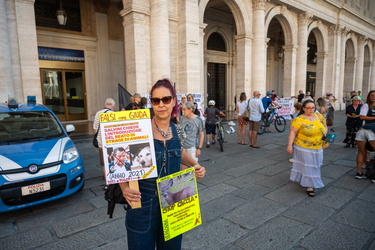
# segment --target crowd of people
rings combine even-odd
[[[152,115],[151,120],[155,149],[160,154],[165,151],[165,146],[169,151],[176,151],[176,154],[169,154],[157,160],[158,178],[180,171],[183,167],[182,162],[194,167],[197,178],[202,178],[205,174],[205,168],[198,163],[204,143],[207,149],[215,143],[217,116],[225,117],[225,113],[217,109],[215,100],[209,100],[207,108],[203,111],[199,110],[193,94],[181,95],[179,104],[174,87],[168,79],[163,79],[156,82],[150,91]],[[309,91],[300,90],[298,95],[294,96],[294,114],[291,114],[291,123],[286,152],[293,155],[290,180],[297,182],[305,189],[308,197],[314,197],[316,189],[324,187],[321,175],[321,167],[323,163],[323,150],[326,144],[325,137],[331,132],[335,132],[334,125],[334,116],[336,97],[328,92],[324,97],[314,98]],[[124,196],[130,206],[135,202],[141,201],[143,205],[141,209],[131,209],[127,212],[126,221],[129,249],[147,249],[154,245],[171,249],[181,249],[182,235],[168,241],[164,242],[158,200],[155,193],[156,187],[155,180],[151,178],[140,182],[140,191],[131,189],[127,183],[120,184]],[[346,108],[346,134],[343,142],[345,148],[357,148],[357,172],[355,178],[362,179],[367,177],[362,171],[369,156],[368,145],[375,150],[375,91],[369,91],[365,104],[359,92],[351,91],[351,102]],[[262,119],[267,119],[272,109],[279,105],[275,91],[267,91],[262,99],[260,91],[253,91],[252,97],[248,99],[245,91],[241,93],[236,105],[238,128],[237,133],[238,145],[248,145],[246,141],[246,132],[248,138],[249,146],[254,149],[261,149],[257,141]],[[135,92],[130,103],[123,110],[143,109],[147,107],[147,99]],[[105,102],[104,108],[96,113],[94,124],[94,131],[100,130],[99,115],[105,112],[113,112],[116,104],[112,98],[108,98]],[[104,169],[102,146],[99,139],[100,162]],[[124,150],[118,150],[112,153],[120,158]],[[184,134],[183,139],[179,134],[179,128]],[[143,219],[146,223],[137,223],[139,219]],[[112,168],[122,166],[114,163]],[[167,169],[162,170],[167,165]]]

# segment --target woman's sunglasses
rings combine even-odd
[[[155,97],[151,98],[151,101],[152,105],[159,105],[161,100],[163,103],[164,104],[170,104],[172,99],[174,98],[171,96],[166,96],[162,98],[157,98]]]

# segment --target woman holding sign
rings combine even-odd
[[[198,179],[204,177],[206,170],[194,160],[183,150],[181,150],[181,145],[175,124],[171,122],[171,117],[179,113],[176,93],[174,88],[169,79],[163,79],[156,82],[152,88],[150,93],[152,106],[154,115],[151,121],[154,141],[154,147],[157,163],[158,178],[163,177],[181,170],[181,162],[195,168],[195,174]],[[129,250],[136,249],[181,249],[182,235],[176,237],[168,241],[164,241],[160,207],[157,193],[156,178],[151,178],[139,181],[139,191],[130,188],[128,183],[120,183],[123,195],[132,208],[134,202],[141,202],[142,208],[131,209],[127,209],[125,225],[127,230],[128,246]]]

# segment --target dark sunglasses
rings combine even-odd
[[[151,101],[152,105],[159,105],[161,100],[163,103],[164,104],[170,104],[172,99],[174,98],[171,96],[166,96],[162,98],[157,98],[155,97],[151,98]]]

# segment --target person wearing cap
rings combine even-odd
[[[141,107],[141,95],[139,93],[135,93],[131,98],[131,103],[126,106],[125,109],[125,110],[129,110],[140,109]]]
[[[275,99],[273,102],[272,98],[273,94],[271,91],[269,91],[265,94],[267,95],[261,99],[263,105],[264,111],[263,116],[262,114],[262,119],[268,120],[268,119],[270,115],[270,110],[269,108],[271,104],[275,106],[280,106]]]
[[[220,115],[225,117],[225,114],[215,107],[216,102],[214,100],[210,100],[208,103],[208,106],[210,107],[206,108],[206,109],[203,116],[206,117],[205,127],[206,133],[206,147],[209,148],[210,146],[210,137],[212,134],[212,139],[211,143],[214,144],[215,144],[216,127],[217,118],[216,120],[216,115]]]
[[[272,100],[273,93],[270,91],[269,90],[266,94],[266,96],[262,98],[262,103],[265,111],[267,111],[269,107],[269,106],[271,103],[276,106],[279,106],[279,104],[275,101]]]

